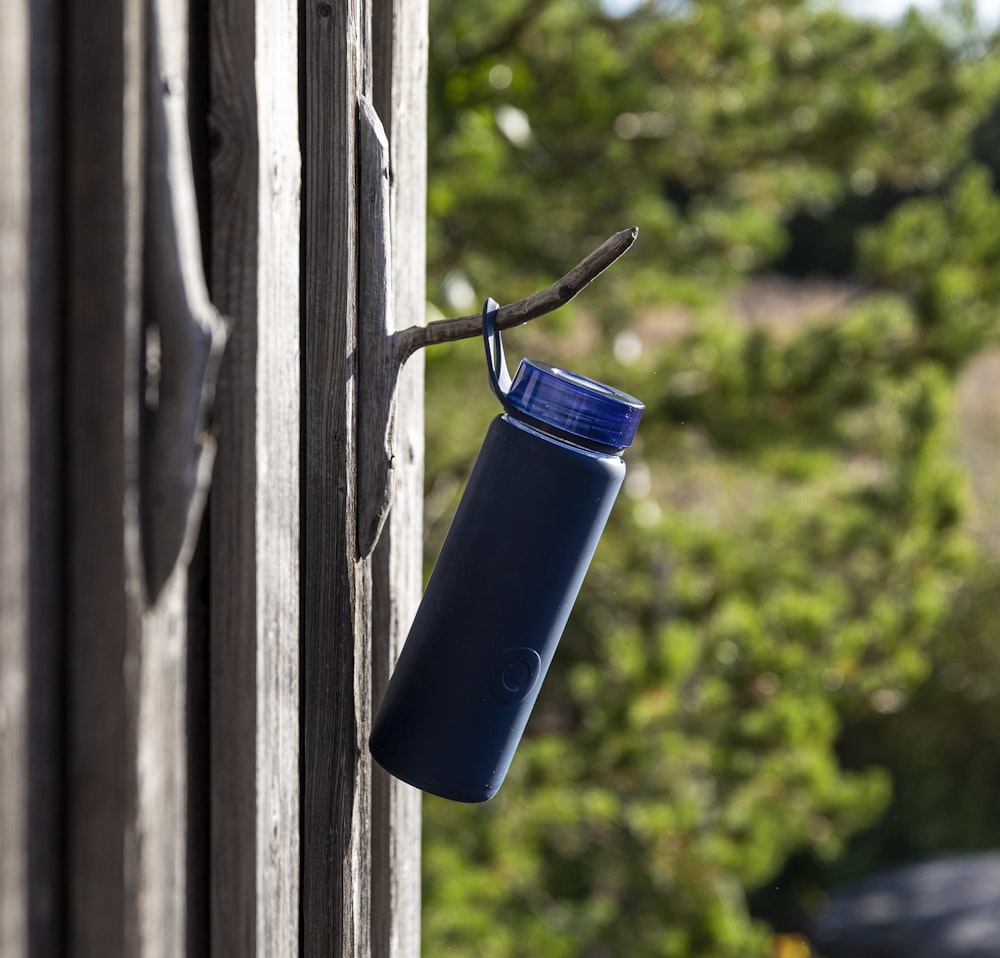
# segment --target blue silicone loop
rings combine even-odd
[[[494,326],[499,306],[490,298],[483,309],[483,329],[491,386],[508,413],[516,418],[536,423],[600,448],[619,451],[628,447],[634,438],[644,407],[638,399],[597,381],[543,362],[522,359],[512,383],[507,372],[500,333]]]

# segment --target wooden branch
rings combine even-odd
[[[554,310],[569,302],[596,277],[621,257],[633,244],[638,234],[638,228],[634,227],[619,232],[610,237],[559,280],[542,290],[514,303],[501,307],[497,316],[496,329],[503,330],[525,323]],[[396,333],[394,350],[400,366],[416,350],[426,346],[478,336],[482,333],[482,315],[478,313],[458,318],[443,320],[423,326],[414,326]]]

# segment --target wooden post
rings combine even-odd
[[[30,17],[27,0],[16,0],[0,8],[0,61],[7,65],[4,84],[0,88],[0,119],[5,127],[7,141],[0,153],[0,324],[0,447],[5,451],[0,467],[0,954],[23,954],[27,951],[29,892],[28,879],[29,655],[29,598],[30,420],[30,403],[28,378],[30,201],[29,32]]]
[[[28,365],[31,499],[28,508],[29,633],[28,880],[28,947],[38,955],[56,954],[62,945],[61,915],[63,906],[64,788],[62,759],[64,728],[61,693],[64,672],[61,652],[64,581],[63,507],[60,494],[63,467],[61,389],[61,326],[63,254],[62,206],[63,104],[63,62],[52,55],[62,37],[56,0],[30,0],[31,32],[26,48],[30,57],[30,192]],[[0,321],[0,338],[9,327]]]
[[[305,78],[303,180],[303,538],[302,561],[303,628],[301,665],[302,747],[302,885],[303,956],[366,955],[370,953],[370,762],[365,744],[370,717],[370,562],[357,559],[356,468],[358,259],[357,250],[356,123],[367,53],[364,45],[366,9],[358,0],[305,6],[303,65]]]
[[[302,708],[303,712],[303,930],[306,954],[413,955],[419,952],[419,796],[403,785],[374,777],[368,750],[374,679],[378,695],[413,611],[421,582],[419,552],[422,492],[422,375],[417,362],[404,380],[405,400],[398,408],[397,501],[381,552],[373,559],[368,550],[372,529],[358,529],[358,497],[381,498],[384,490],[358,484],[358,448],[380,446],[386,434],[358,432],[373,427],[365,414],[395,382],[396,369],[359,362],[371,336],[387,337],[383,308],[405,324],[419,322],[423,311],[425,169],[426,6],[382,3],[371,10],[351,2],[338,6],[318,4],[305,21],[304,263],[304,495]],[[371,209],[359,183],[355,157],[372,183],[380,180],[385,154],[363,151],[358,127],[361,98],[380,97],[393,185],[389,211]],[[357,249],[367,246],[373,254],[359,265]],[[358,313],[369,318],[359,330]]]
[[[295,955],[299,947],[299,431],[299,220],[300,157],[298,132],[297,5],[289,0],[259,0],[251,5],[231,0],[210,0],[211,273],[214,300],[234,323],[217,397],[216,428],[220,441],[211,503],[210,670],[210,834],[211,954],[216,955]]]
[[[0,946],[3,957],[306,954],[409,957],[419,954],[419,794],[373,770],[366,746],[373,708],[412,615],[421,580],[422,366],[414,357],[400,380],[395,505],[376,554],[359,548],[357,504],[373,491],[358,483],[357,450],[366,436],[362,409],[397,383],[359,375],[360,311],[399,326],[419,325],[424,302],[426,3],[380,0],[301,5],[289,0],[200,0],[191,26],[188,0],[102,0],[87,9],[46,0],[0,3],[0,114],[6,135],[0,159],[0,698]],[[381,232],[359,200],[358,108],[362,95],[375,102],[385,127],[381,165],[395,181],[381,206]],[[230,340],[211,421],[204,423],[222,331],[207,291],[229,319]],[[191,565],[213,444],[216,478],[196,564]],[[376,298],[358,257],[362,234],[383,267]],[[185,125],[205,123],[207,148],[191,169]],[[207,92],[187,104],[189,49]],[[200,238],[192,179],[205,183]],[[209,287],[202,281],[201,244],[208,250]]]
[[[377,0],[374,10],[374,104],[388,136],[391,175],[389,232],[391,243],[393,324],[397,330],[424,323],[426,252],[426,168],[428,13],[426,0]],[[424,433],[424,357],[418,353],[403,368],[396,387],[395,434],[395,491],[391,510],[373,560],[373,704],[377,707],[416,610],[422,588]],[[376,766],[373,775],[372,878],[372,953],[379,958],[407,958],[420,952],[420,792],[388,775]]]
[[[103,0],[94,7],[68,9],[66,273],[67,451],[67,510],[68,568],[66,630],[67,680],[67,937],[77,955],[112,958],[139,953],[138,859],[136,738],[138,670],[141,647],[142,591],[138,517],[139,409],[143,179],[145,18],[140,3]]]

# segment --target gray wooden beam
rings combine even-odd
[[[30,605],[29,682],[29,953],[35,957],[58,954],[63,944],[63,797],[63,627],[64,600],[62,347],[63,263],[63,148],[62,137],[63,75],[61,5],[55,0],[30,0],[30,216],[30,315],[29,338],[30,413],[29,598]]]
[[[370,716],[370,561],[357,559],[356,486],[357,324],[358,288],[356,150],[357,106],[367,60],[365,8],[359,0],[304,5],[303,280],[303,493],[302,602],[303,616],[301,690],[302,724],[302,956],[363,955],[370,954],[370,762],[366,746]]]
[[[214,955],[294,955],[299,949],[299,405],[299,299],[300,155],[298,145],[298,5],[288,0],[258,0],[250,17],[245,3],[213,0],[210,6],[212,178],[212,291],[217,304],[232,317],[232,333],[219,387],[216,421],[219,443],[211,507],[211,950]]]
[[[138,672],[141,643],[142,582],[138,518],[140,357],[145,55],[144,5],[133,0],[102,0],[94,6],[67,8],[66,372],[67,482],[67,768],[67,936],[76,955],[106,958],[139,954],[139,914],[135,883],[139,870],[135,761]]]
[[[211,255],[210,288],[220,310],[233,317],[229,343],[222,364],[216,399],[215,424],[218,442],[210,510],[209,777],[210,827],[209,832],[210,954],[256,956],[257,886],[256,814],[257,656],[256,419],[258,187],[257,108],[254,75],[256,23],[239,0],[211,0],[209,10],[211,97],[209,110]]]
[[[298,5],[287,0],[258,0],[249,17],[245,3],[211,2],[212,288],[217,304],[232,317],[232,337],[220,384],[216,422],[220,442],[212,500],[211,647],[211,925],[213,954],[278,955],[297,953],[299,933],[299,273]]]
[[[15,0],[0,7],[0,61],[5,65],[4,82],[0,88],[0,117],[6,140],[0,152],[0,329],[0,449],[5,450],[0,465],[0,954],[15,956],[28,954],[28,752],[29,726],[29,600],[28,595],[30,479],[29,388],[29,259],[30,227],[29,13],[27,0]]]
[[[373,11],[374,103],[387,133],[390,155],[390,213],[392,314],[396,329],[423,324],[426,298],[425,280],[428,11],[426,0],[376,0]],[[393,504],[373,561],[372,704],[378,704],[418,604],[422,586],[424,433],[424,358],[420,352],[407,362],[397,381]],[[375,766],[373,776],[372,868],[372,953],[379,958],[415,958],[420,954],[421,794]]]

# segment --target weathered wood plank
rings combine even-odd
[[[421,357],[407,366],[399,378],[396,444],[396,489],[393,505],[373,560],[373,702],[378,704],[415,613],[422,582],[423,430],[423,363]],[[413,958],[420,955],[421,793],[373,765],[372,879],[372,953],[379,958]]]
[[[300,806],[299,776],[300,482],[299,424],[300,414],[300,252],[299,247],[301,170],[298,101],[299,90],[297,4],[291,0],[259,0],[256,10],[259,168],[257,409],[257,675],[258,693],[257,716],[257,953],[263,956],[295,954],[299,945],[299,839]]]
[[[138,864],[135,885],[126,888],[127,896],[137,896],[138,952],[145,958],[170,958],[184,953],[187,939],[187,727],[185,710],[187,699],[187,568],[178,568],[162,587],[156,606],[144,611],[141,621],[141,649],[138,659],[136,695],[136,823]]]
[[[297,6],[288,0],[259,0],[250,18],[245,4],[216,0],[211,4],[213,292],[220,307],[234,317],[232,340],[220,383],[216,422],[220,440],[212,504],[211,670],[212,750],[212,954],[297,954],[299,934],[299,715],[298,711],[299,631],[299,246],[298,51]]]
[[[67,224],[66,228],[67,512],[68,565],[66,635],[68,665],[67,874],[68,937],[76,955],[110,957],[140,954],[137,882],[139,857],[136,805],[135,734],[139,675],[142,583],[138,517],[139,405],[143,183],[144,13],[141,3],[101,0],[96,6],[67,8]]]
[[[187,84],[189,36],[187,0],[153,0],[149,7],[148,82],[148,134],[145,169],[144,310],[147,373],[142,434],[141,510],[146,601],[153,604],[143,610],[136,696],[136,810],[139,862],[134,893],[138,896],[139,946],[142,955],[167,957],[184,953],[188,938],[188,743],[187,739],[188,589],[187,567],[194,549],[214,454],[214,443],[201,430],[214,393],[215,375],[224,340],[224,326],[209,298],[205,283],[188,132]]]
[[[355,157],[357,103],[365,58],[364,6],[357,0],[304,6],[303,70],[305,78],[303,165],[303,381],[302,718],[302,955],[367,955],[370,951],[370,875],[368,833],[370,822],[370,765],[366,744],[370,714],[370,563],[357,561],[355,424],[356,418],[357,204]]]
[[[416,954],[419,925],[419,796],[384,779],[373,822],[368,735],[371,707],[372,589],[380,589],[380,684],[405,630],[420,583],[421,364],[412,361],[403,382],[406,426],[400,435],[403,501],[391,520],[376,577],[356,556],[356,462],[358,285],[355,103],[371,75],[368,8],[360,2],[303,8],[308,145],[304,272],[306,349],[299,355],[298,7],[289,0],[258,0],[252,19],[236,0],[213,0],[213,290],[238,323],[217,425],[222,445],[212,523],[211,798],[212,951],[231,954]],[[33,317],[28,339],[5,335],[0,352],[4,470],[0,476],[3,585],[17,584],[17,602],[0,592],[4,775],[0,787],[0,952],[22,953],[27,909],[38,907],[33,953],[52,954],[54,875],[59,836],[53,808],[33,800],[58,788],[52,755],[59,712],[33,689],[59,685],[53,622],[65,622],[67,667],[67,942],[80,955],[178,954],[188,936],[186,735],[188,602],[183,568],[174,571],[152,609],[144,603],[139,519],[140,393],[144,189],[145,5],[137,0],[100,0],[98,9],[67,8],[66,264],[66,613],[57,615],[50,548],[60,524],[58,512],[38,507],[37,476],[54,501],[59,413],[36,398],[35,381],[53,386],[56,283],[46,276],[48,326],[7,290],[9,277],[22,275],[26,253],[7,256],[7,227],[32,246],[32,269],[59,271],[51,204],[44,244],[26,227],[18,176],[4,178],[3,205],[3,306]],[[382,89],[397,175],[413,176],[413,188],[393,198],[393,227],[403,279],[392,300],[404,326],[418,321],[423,302],[422,86],[397,78]],[[50,0],[17,0],[0,14],[3,47],[23,51],[25,10],[54,8]],[[392,64],[411,56],[410,15],[401,2],[392,11]],[[37,728],[49,756],[35,772],[24,773],[26,740]],[[56,185],[52,157],[42,173],[32,152],[33,177],[48,190]],[[425,57],[426,9],[417,5],[416,57]],[[379,833],[377,881],[371,884],[371,828]],[[38,870],[24,837],[54,825],[38,842]],[[27,103],[23,89],[7,84],[0,100]],[[305,845],[300,926],[299,812]],[[29,481],[28,509],[6,509]],[[299,430],[299,374],[305,383],[305,425]],[[299,713],[299,666],[309,678]],[[35,642],[36,624],[45,620],[49,642]],[[169,39],[179,44],[187,30],[175,21]],[[10,456],[18,441],[31,443],[30,455]],[[299,734],[306,789],[299,793]],[[184,0],[161,5],[183,16]],[[299,560],[307,587],[300,605]],[[34,347],[49,335],[48,353]]]
[[[30,485],[28,345],[29,341],[29,218],[30,212],[29,13],[27,0],[15,0],[0,7],[0,61],[5,65],[4,82],[0,88],[0,115],[6,140],[0,152],[0,328],[0,449],[5,450],[0,465],[0,954],[18,956],[28,954],[28,872],[29,604],[28,594]]]
[[[425,300],[426,164],[428,13],[426,0],[377,0],[373,13],[374,103],[388,134],[391,172],[392,312],[397,329],[423,322]],[[398,378],[396,401],[395,490],[392,508],[374,559],[373,614],[373,701],[378,703],[415,611],[422,585],[423,447],[423,409],[424,365],[422,353],[411,357]],[[373,779],[372,868],[372,951],[378,958],[414,958],[420,954],[420,793],[375,767]]]
[[[210,498],[210,757],[210,944],[212,956],[255,955],[257,902],[256,783],[257,691],[256,403],[258,192],[257,106],[254,80],[255,22],[240,0],[212,0],[210,7],[210,82],[209,141],[211,148],[210,204],[211,242],[210,289],[219,308],[234,319],[220,373],[214,420],[219,443]]]
[[[63,944],[63,732],[64,724],[62,640],[63,603],[62,416],[62,299],[63,295],[62,218],[62,135],[63,59],[59,54],[62,35],[61,9],[55,0],[30,0],[30,227],[30,308],[29,341],[30,408],[29,617],[29,780],[28,835],[29,953],[34,956],[57,955]]]
[[[60,60],[56,55],[56,17],[50,0],[19,0],[0,9],[0,44],[4,73],[0,110],[5,137],[0,153],[0,389],[0,544],[0,955],[55,955],[61,946],[62,840],[60,602],[62,596],[60,525],[59,305],[61,295],[59,129]]]

